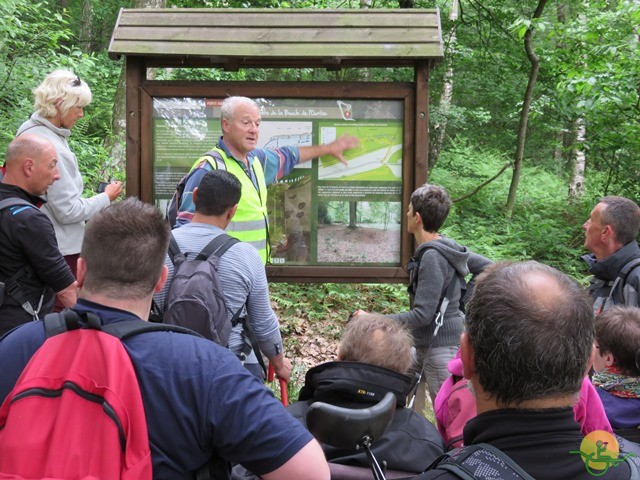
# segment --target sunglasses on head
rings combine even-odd
[[[76,77],[71,84],[72,87],[77,87],[81,86],[81,80],[78,75]]]

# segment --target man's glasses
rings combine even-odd
[[[78,75],[76,78],[71,84],[72,87],[77,87],[81,86],[81,80]]]

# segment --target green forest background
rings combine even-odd
[[[376,8],[440,8],[445,58],[432,72],[430,86],[430,181],[446,187],[456,202],[443,232],[492,259],[534,259],[557,267],[584,283],[589,275],[579,257],[583,252],[582,224],[600,196],[615,194],[639,200],[640,185],[640,3],[636,0],[345,0],[44,0],[1,0],[0,5],[0,151],[4,152],[16,129],[32,113],[32,90],[53,68],[70,68],[88,83],[95,97],[70,137],[89,191],[100,181],[112,178],[124,179],[123,62],[110,60],[106,52],[119,8],[166,7],[359,9]],[[272,285],[272,297],[281,315],[298,315],[310,320],[330,317],[345,320],[348,311],[358,308],[385,311],[407,308],[403,286],[276,285]],[[333,73],[318,69],[281,70],[257,69],[228,72],[212,69],[160,69],[148,73],[156,79],[259,80],[334,80],[413,81],[412,69],[348,69]],[[294,334],[299,325],[294,321],[282,328]]]

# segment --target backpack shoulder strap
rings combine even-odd
[[[170,241],[168,249],[168,253],[172,263],[174,263],[175,256],[181,253],[178,245],[172,232],[171,231],[170,237]]]
[[[410,262],[411,263],[412,262],[417,266],[419,266],[422,258],[426,251],[430,249],[433,249],[433,247],[429,246],[425,247],[419,252],[411,257]]]
[[[634,270],[639,266],[640,266],[640,257],[634,259],[630,261],[626,264],[624,266],[621,270],[618,276],[619,277],[624,281],[628,275],[630,273]]]
[[[47,338],[72,330],[81,328],[81,320],[84,320],[89,328],[98,330],[102,329],[100,318],[95,314],[88,312],[83,314],[79,314],[73,310],[67,308],[59,312],[55,312],[45,315],[43,320]]]
[[[267,377],[267,368],[260,350],[258,339],[252,326],[249,319],[246,317],[240,317],[240,314],[244,305],[234,314],[234,315],[231,321],[233,327],[240,323],[252,349],[241,352],[244,356],[243,360],[253,351],[265,377]]]
[[[20,205],[34,207],[31,203],[26,200],[15,197],[11,197],[13,198],[8,198],[0,201],[0,210],[3,210],[11,207]]]
[[[221,154],[220,149],[214,148],[205,153],[201,158],[205,158],[212,168],[222,170],[228,170]]]
[[[226,234],[220,234],[209,242],[206,246],[202,249],[197,258],[204,259],[208,258],[214,254],[218,257],[220,257],[234,244],[239,242],[239,240]]]
[[[44,325],[47,338],[72,330],[82,328],[81,319],[86,321],[89,328],[99,330],[114,336],[122,340],[136,335],[142,333],[156,331],[170,331],[198,336],[202,336],[198,333],[186,328],[174,325],[147,322],[139,320],[128,320],[102,325],[99,317],[90,312],[80,314],[70,309],[65,310],[48,314],[44,317]]]
[[[418,278],[418,273],[420,265],[422,258],[426,251],[432,248],[427,246],[411,257],[407,265],[407,271],[409,275],[409,284],[407,288],[410,294],[413,295],[415,294],[417,288]]]
[[[466,446],[445,454],[438,458],[429,469],[434,468],[451,472],[459,478],[466,480],[488,480],[492,478],[509,478],[523,480],[535,480],[502,451],[486,443],[481,443],[474,445]]]
[[[127,321],[116,322],[105,325],[102,328],[103,331],[112,335],[122,340],[139,334],[148,332],[167,331],[191,335],[201,337],[201,335],[194,331],[180,326],[161,323],[153,323],[137,320],[125,320]]]

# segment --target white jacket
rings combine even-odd
[[[58,167],[60,175],[60,179],[52,184],[46,193],[47,203],[42,207],[42,211],[50,218],[53,224],[59,248],[63,256],[80,253],[84,232],[85,221],[96,213],[110,204],[109,196],[105,193],[101,193],[88,198],[81,198],[84,186],[75,154],[70,150],[68,141],[71,131],[64,128],[59,128],[37,113],[33,113],[29,119],[21,125],[16,136],[26,133],[31,133],[44,137],[52,143],[58,155]]]

